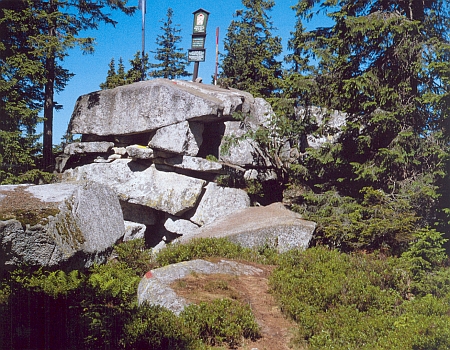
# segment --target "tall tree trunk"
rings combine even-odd
[[[55,67],[55,48],[51,42],[46,59],[46,67],[47,81],[45,85],[44,96],[44,119],[43,152],[43,170],[50,170],[53,164],[53,151],[52,153],[53,141],[52,137],[53,125],[54,99]],[[56,20],[52,18],[49,27],[49,37],[56,37]],[[57,10],[53,0],[50,0],[49,5],[49,15],[52,15]]]

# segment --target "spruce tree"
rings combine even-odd
[[[140,52],[141,51],[137,51],[132,60],[129,60],[130,64],[130,69],[126,71],[124,63],[120,56],[118,66],[116,73],[115,61],[113,57],[109,63],[109,67],[105,83],[100,83],[100,87],[102,90],[115,88],[116,87],[134,83],[142,80],[142,67],[144,67],[144,75],[148,75],[147,74],[149,68],[148,59],[147,53],[144,58],[144,66],[142,63],[142,56]]]
[[[106,80],[105,82],[100,84],[100,88],[103,90],[110,89],[115,87],[115,80],[117,75],[116,70],[115,64],[115,60],[116,59],[112,58],[108,66],[109,68],[107,74]]]
[[[149,69],[148,54],[145,54],[143,59],[140,51],[137,51],[132,60],[129,61],[131,66],[129,70],[127,71],[126,76],[126,80],[128,84],[138,82],[142,80],[142,77],[144,77],[144,81],[148,73]],[[144,59],[144,62],[141,61]]]
[[[422,225],[433,225],[436,221],[438,200],[449,155],[449,120],[450,22],[448,2],[443,0],[417,1],[404,0],[320,1],[300,0],[294,8],[298,19],[297,27],[290,41],[290,48],[293,52],[288,58],[292,72],[299,72],[312,83],[309,100],[320,106],[347,112],[346,125],[340,138],[335,144],[329,144],[316,151],[311,150],[304,164],[308,167],[311,185],[323,189],[337,189],[340,193],[358,197],[364,188],[369,186],[390,194],[395,198],[407,199],[422,219]],[[307,32],[301,24],[316,15],[317,8],[332,19],[334,24]]]
[[[358,1],[344,1],[328,11],[335,23],[332,27],[297,33],[294,41],[300,43],[294,48],[315,56],[319,63],[312,69],[308,68],[321,88],[316,98],[323,106],[344,111],[349,113],[347,129],[345,135],[349,169],[359,179],[392,186],[397,182],[425,171],[433,171],[431,159],[423,159],[413,150],[427,142],[431,133],[445,131],[442,127],[448,119],[449,112],[443,103],[448,96],[448,78],[444,75],[449,66],[448,59],[449,55],[448,4],[443,1],[429,1],[421,5],[417,2],[399,1]],[[299,18],[304,19],[311,15],[313,3],[301,0],[296,8]],[[330,6],[328,2],[315,1],[325,8]]]
[[[158,45],[154,58],[160,63],[150,64],[150,67],[154,69],[150,74],[153,77],[160,77],[168,79],[174,79],[180,77],[186,77],[192,75],[186,71],[186,66],[188,65],[187,56],[183,49],[176,46],[181,42],[182,38],[179,34],[181,33],[181,29],[177,29],[178,25],[173,24],[173,10],[168,7],[167,14],[167,19],[160,28],[163,34],[157,36],[156,44]]]
[[[247,91],[257,96],[270,97],[279,89],[279,79],[282,73],[281,62],[277,60],[277,56],[282,53],[281,37],[271,35],[274,28],[271,21],[271,18],[268,13],[276,3],[272,0],[258,0],[254,1],[244,0],[242,2],[246,9],[236,11],[235,18],[231,23],[228,29],[224,43],[224,47],[225,53],[222,61],[220,78],[232,87]]]
[[[32,59],[43,73],[43,79],[38,79],[28,82],[43,93],[43,97],[36,97],[35,103],[40,105],[44,112],[43,157],[43,168],[48,169],[52,164],[52,146],[53,112],[58,106],[54,99],[54,93],[63,90],[72,74],[63,68],[62,64],[70,48],[78,45],[85,53],[93,52],[94,39],[90,37],[78,37],[81,31],[98,28],[98,25],[102,22],[114,25],[116,22],[105,12],[106,8],[123,11],[128,14],[132,13],[135,9],[126,7],[127,0],[102,0],[96,1],[90,0],[86,1],[64,0],[18,0],[13,2],[2,0],[1,5],[4,14],[4,8],[8,9],[8,3],[22,3],[21,7],[16,8],[6,16],[1,19],[6,26],[17,26],[24,34],[14,45],[19,48],[29,47],[35,55]],[[28,68],[15,61],[12,65],[15,72],[19,77],[27,74]],[[4,55],[9,58],[12,53],[8,49],[9,45],[5,45]],[[5,118],[15,118],[11,114]]]
[[[40,54],[28,38],[39,35],[38,22],[33,14],[32,10],[25,1],[7,1],[1,0],[0,5],[0,125],[0,183],[20,182],[19,176],[34,170],[37,166],[36,158],[41,149],[36,132],[36,125],[43,120],[37,116],[42,107],[41,103],[43,98],[43,88],[45,80],[45,72],[40,58]],[[35,180],[29,177],[23,180],[29,182]]]

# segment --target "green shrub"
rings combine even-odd
[[[184,324],[183,320],[167,309],[159,306],[152,306],[144,305],[138,308],[124,328],[124,336],[121,342],[122,346],[126,349],[138,350],[142,349],[169,350],[180,350],[195,349],[198,340],[189,328]]]
[[[117,258],[120,262],[125,263],[127,267],[133,269],[138,276],[142,276],[154,266],[154,264],[152,260],[151,249],[146,248],[144,239],[138,239],[129,241],[116,245],[114,249],[114,253],[117,254]]]
[[[415,231],[414,240],[410,244],[408,250],[402,254],[402,258],[407,260],[412,263],[415,274],[416,273],[429,271],[442,264],[447,257],[444,245],[448,240],[443,237],[443,234],[433,229],[425,228]]]
[[[441,269],[422,275],[425,279],[420,281],[422,289],[416,296],[411,293],[418,289],[414,287],[412,263],[406,259],[387,258],[382,255],[346,254],[320,247],[314,247],[303,252],[293,251],[283,254],[279,260],[279,265],[270,278],[271,289],[286,314],[297,322],[298,326],[295,343],[313,349],[442,349],[450,348],[450,331],[448,327],[450,320],[450,287],[445,287],[439,291],[442,286],[450,281],[450,269]],[[425,295],[431,291],[436,295]]]
[[[370,187],[366,187],[360,191],[363,199],[359,201],[350,197],[342,197],[335,191],[329,191],[322,194],[317,194],[310,192],[303,194],[301,204],[294,205],[293,209],[299,212],[307,219],[317,222],[317,227],[313,239],[313,245],[325,245],[346,252],[358,250],[365,250],[369,251],[382,250],[389,254],[398,255],[407,249],[409,242],[413,240],[419,219],[407,201],[390,196],[380,190],[376,190]]]
[[[260,330],[251,311],[250,307],[234,300],[226,299],[217,299],[209,303],[202,302],[198,305],[192,304],[187,307],[180,315],[193,335],[208,345],[219,345],[226,344],[231,347],[236,347],[241,345],[243,338],[255,340],[260,337]]]
[[[136,275],[135,271],[124,263],[112,261],[104,265],[93,266],[90,270],[90,274],[85,288],[82,292],[83,296],[81,303],[83,310],[81,317],[86,328],[84,340],[86,345],[90,348],[102,347],[107,346],[110,348],[119,348],[119,343],[123,335],[123,327],[135,311],[137,305],[136,292],[140,277]]]
[[[444,350],[450,348],[450,309],[449,298],[439,299],[431,295],[427,295],[422,297],[403,303],[401,307],[401,315],[397,317],[392,327],[386,335],[378,340],[377,348],[382,349],[423,349]]]
[[[430,294],[438,298],[443,298],[450,295],[450,268],[446,267],[447,268],[440,268],[421,274],[419,279],[414,281],[412,285],[412,290],[414,294],[422,296]]]
[[[189,260],[213,257],[219,257],[231,259],[239,259],[270,264],[275,262],[276,258],[276,254],[275,250],[268,247],[262,247],[258,250],[245,248],[238,244],[232,242],[225,238],[206,238],[202,239],[194,239],[185,244],[175,244],[169,245],[160,251],[156,257],[156,261],[159,266],[164,266],[180,262]]]
[[[85,276],[76,270],[74,270],[68,273],[60,270],[52,271],[47,271],[41,268],[41,269],[32,272],[28,272],[21,270],[14,271],[11,275],[12,280],[23,288],[33,290],[37,292],[42,292],[55,298],[61,295],[67,295],[68,293],[77,289],[85,282]]]

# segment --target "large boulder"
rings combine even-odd
[[[244,190],[233,188],[221,187],[214,183],[210,183],[206,186],[206,190],[197,207],[194,214],[190,219],[193,222],[201,226],[207,224],[211,223],[223,217],[231,214],[240,209],[246,208],[250,206],[250,198]]]
[[[161,128],[156,131],[154,136],[150,140],[148,145],[149,147],[164,151],[183,155],[196,156],[202,143],[202,135],[204,127],[203,124],[192,122],[190,123],[186,121]]]
[[[193,83],[195,82],[177,80],[176,82],[178,86],[183,86],[192,91],[197,91],[202,94],[207,95],[222,101],[223,108],[223,115],[230,116],[237,112],[246,114],[252,112],[252,107],[256,101],[251,94],[240,90],[232,89],[226,89],[213,85]]]
[[[266,246],[275,247],[279,252],[283,252],[293,249],[306,249],[308,246],[316,226],[316,223],[302,219],[300,215],[287,209],[280,203],[274,203],[265,207],[252,207],[239,210],[228,216],[224,216],[220,219],[193,232],[184,235],[176,240],[180,243],[187,242],[193,238],[225,237],[245,247],[256,248]]]
[[[250,109],[248,98],[252,96],[243,92],[231,91],[211,86],[203,86],[199,89],[195,85],[184,82],[170,81],[166,79],[156,79],[118,87],[113,89],[99,91],[78,97],[69,125],[68,132],[74,134],[91,134],[103,136],[108,135],[128,135],[149,132],[170,125],[186,121],[205,121],[210,122],[224,119],[230,119],[232,114],[237,110]],[[206,93],[211,89],[215,93]]]
[[[318,149],[323,145],[327,143],[333,143],[337,141],[342,134],[342,130],[346,124],[347,113],[335,110],[327,110],[329,109],[313,106],[308,106],[307,108],[301,107],[296,110],[296,115],[301,119],[308,118],[315,123],[320,131],[313,134],[307,135],[307,147]]]
[[[0,269],[26,264],[32,266],[41,266],[65,268],[79,268],[88,267],[94,263],[101,263],[105,261],[113,246],[124,234],[125,230],[123,216],[117,196],[111,189],[103,185],[89,182],[77,184],[61,183],[57,184],[20,186],[0,186],[0,225]]]
[[[125,233],[123,239],[124,242],[132,240],[140,239],[144,239],[145,237],[145,233],[147,229],[147,227],[143,224],[130,221],[124,221],[125,227]]]
[[[86,179],[108,185],[116,191],[122,201],[149,207],[164,212],[179,216],[190,209],[194,208],[199,200],[206,182],[202,180],[171,172],[159,171],[153,163],[150,167],[127,159],[121,159],[108,164],[90,164],[66,171],[63,176],[64,179],[78,181]]]

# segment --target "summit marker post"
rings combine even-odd
[[[188,62],[194,62],[193,82],[195,82],[198,76],[199,62],[204,62],[206,53],[205,45],[206,33],[206,29],[209,16],[209,12],[201,8],[193,12],[194,16],[193,27],[193,31],[191,45],[191,49],[188,50]]]

